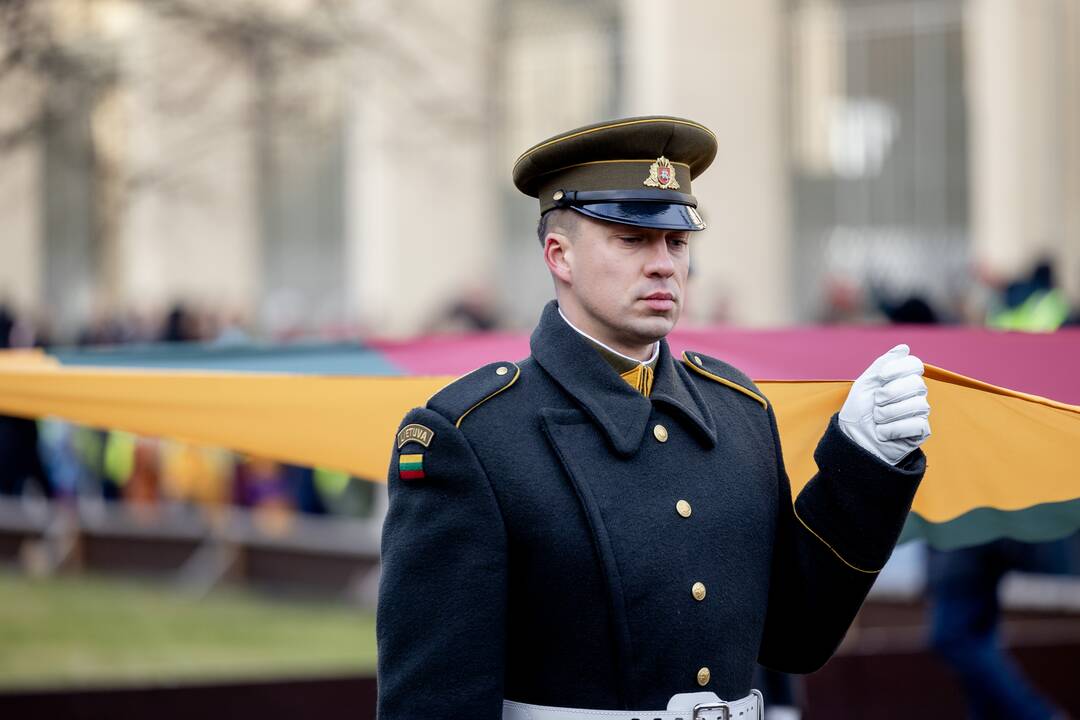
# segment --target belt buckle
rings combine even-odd
[[[710,720],[701,713],[714,710],[720,710],[722,711],[716,720],[730,720],[730,704],[722,701],[717,703],[699,703],[693,707],[692,716],[691,720]]]

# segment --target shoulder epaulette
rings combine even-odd
[[[486,365],[463,376],[440,390],[428,400],[427,407],[439,413],[459,427],[466,416],[476,408],[513,385],[520,375],[520,369],[514,362],[497,362]]]
[[[763,408],[768,409],[768,402],[748,377],[743,373],[729,364],[706,355],[687,350],[683,352],[682,359],[683,363],[695,373],[721,384],[750,397],[761,404]]]

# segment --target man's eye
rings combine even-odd
[[[688,239],[681,237],[674,237],[668,239],[668,243],[672,245],[680,248],[686,246],[688,243]]]
[[[620,240],[628,244],[636,244],[642,241],[643,238],[640,236],[620,236]]]

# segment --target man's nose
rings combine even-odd
[[[673,275],[675,271],[675,265],[666,241],[665,239],[650,244],[650,254],[645,267],[645,271],[648,276],[652,276],[667,277]]]

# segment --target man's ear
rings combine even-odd
[[[544,258],[549,270],[556,279],[567,284],[572,284],[572,268],[573,256],[572,243],[568,237],[558,232],[551,232],[545,237]]]

